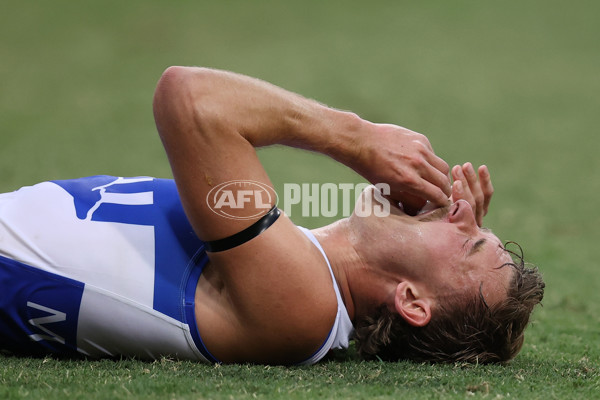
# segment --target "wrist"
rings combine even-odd
[[[351,112],[329,109],[330,115],[325,121],[330,121],[324,131],[326,134],[326,139],[324,153],[339,162],[353,169],[354,169],[364,149],[365,138],[370,134],[373,124],[363,119],[356,114]]]
[[[365,139],[372,131],[375,125],[361,118],[357,114],[328,107],[315,101],[308,100],[308,103],[301,103],[288,110],[283,138],[279,143],[290,146],[318,152],[328,156],[354,170],[364,146]]]

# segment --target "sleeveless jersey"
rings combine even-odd
[[[194,296],[197,282],[208,259],[201,241],[197,238],[184,213],[173,181],[148,177],[126,178],[97,176],[72,180],[46,182],[0,196],[0,347],[19,353],[83,354],[92,357],[121,356],[151,359],[167,356],[211,362],[218,362],[204,346],[198,332],[194,309]],[[352,327],[334,278],[333,284],[338,300],[338,315],[329,336],[319,351],[302,363],[316,363],[332,348],[346,347]],[[322,249],[310,231],[300,228],[322,252],[330,269],[329,263]]]

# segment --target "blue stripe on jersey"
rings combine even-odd
[[[89,219],[95,222],[109,222],[139,225],[154,226],[154,243],[148,243],[148,248],[139,251],[149,251],[152,245],[155,251],[154,280],[154,293],[153,308],[179,321],[184,322],[182,298],[185,283],[182,279],[190,261],[203,243],[196,236],[183,211],[174,181],[147,177],[127,178],[120,178],[109,176],[96,176],[72,180],[60,181],[52,181],[73,196],[76,214],[79,219]]]
[[[162,210],[155,217],[155,268],[156,272],[154,298],[154,308],[183,322],[182,298],[184,294],[185,286],[188,281],[185,277],[188,269],[195,263],[194,255],[203,247],[203,243],[198,239],[189,223],[181,205],[174,181],[157,180],[154,195],[155,204]]]
[[[18,353],[35,354],[51,352],[65,354],[72,354],[77,352],[77,328],[80,305],[84,287],[84,283],[40,270],[16,261],[0,256],[0,335],[2,339],[2,347]]]
[[[187,283],[185,289],[185,320],[184,322],[188,324],[192,337],[197,348],[208,361],[214,363],[218,363],[219,362],[210,352],[206,347],[200,336],[197,324],[195,310],[195,294],[198,281],[208,261],[208,257],[203,247],[196,255],[194,258],[194,264],[196,267],[190,270],[189,275],[186,279]]]

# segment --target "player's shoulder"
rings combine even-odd
[[[259,236],[240,246],[222,253],[212,253],[210,267],[220,272],[222,287],[218,295],[222,297],[223,316],[215,315],[214,310],[202,304],[197,305],[198,321],[215,318],[213,323],[199,328],[208,348],[228,361],[255,361],[279,363],[299,362],[309,357],[322,346],[334,325],[338,310],[338,304],[328,263],[319,249],[306,233],[282,215],[273,225]],[[221,326],[219,333],[210,326]],[[211,303],[215,299],[206,299]]]

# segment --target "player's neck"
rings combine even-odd
[[[355,302],[350,287],[348,279],[348,272],[353,269],[356,264],[360,262],[359,258],[352,247],[345,234],[347,227],[347,220],[343,219],[331,224],[317,229],[311,230],[323,248],[331,265],[332,270],[337,282],[344,303],[350,317],[353,321],[355,310]]]
[[[326,253],[329,260],[350,318],[354,321],[366,315],[373,315],[374,311],[382,305],[390,302],[393,306],[393,295],[396,283],[395,279],[367,262],[364,255],[356,249],[360,239],[356,235],[348,219],[343,219],[330,225],[314,230],[313,232]]]

